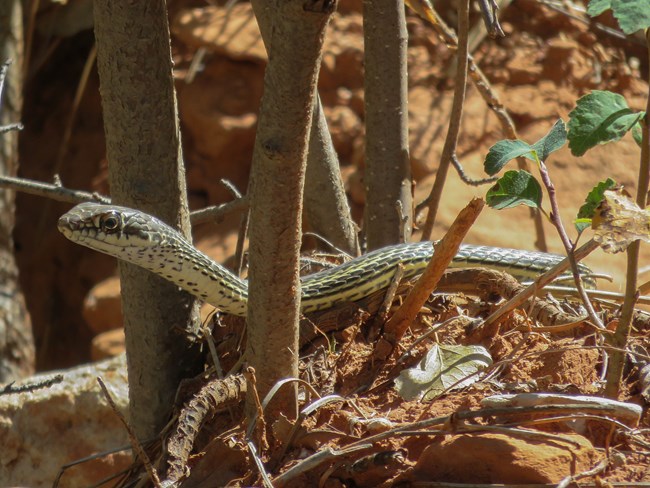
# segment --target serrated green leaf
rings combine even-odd
[[[617,20],[621,28],[625,34],[630,35],[639,30],[650,27],[650,6],[647,0],[611,0],[611,6],[614,16]]]
[[[592,17],[602,14],[606,9],[611,9],[621,28],[625,34],[629,35],[639,30],[650,27],[650,6],[647,0],[591,0],[588,7],[587,12]]]
[[[567,139],[567,134],[566,127],[563,120],[559,119],[547,134],[532,146],[537,153],[538,158],[542,161],[546,161],[549,155],[553,152],[561,148],[565,143]]]
[[[576,108],[569,114],[568,133],[569,146],[573,155],[581,156],[589,149],[595,147],[596,145],[618,140],[644,116],[643,112],[634,112],[628,106],[623,96],[607,91],[594,91],[584,96],[577,101]]]
[[[535,178],[529,173],[523,170],[516,171],[507,171],[486,194],[486,201],[489,206],[498,210],[513,207],[520,205],[525,205],[536,208],[541,207],[542,195],[542,191],[541,187]]]
[[[523,141],[519,140],[502,140],[493,145],[489,150],[484,162],[484,171],[491,176],[497,173],[511,160],[521,156],[534,160],[534,158],[531,153],[533,149],[530,145]]]
[[[612,178],[608,178],[604,181],[602,181],[592,188],[585,199],[585,203],[580,208],[577,215],[577,219],[573,222],[579,233],[591,226],[591,221],[595,210],[603,199],[605,191],[616,186],[616,182]]]
[[[611,0],[591,0],[588,5],[587,11],[588,15],[593,17],[597,16],[601,14],[606,10],[611,8]]]
[[[483,346],[444,346],[435,344],[417,366],[405,370],[400,373],[399,377],[395,379],[395,390],[407,401],[422,399],[428,401],[447,391],[451,388],[456,389],[467,386],[478,380],[476,373],[492,364],[492,359],[488,351]]]

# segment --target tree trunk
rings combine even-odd
[[[412,187],[408,143],[407,56],[407,34],[405,21],[404,2],[400,0],[364,0],[365,119],[366,127],[366,166],[365,177],[366,197],[364,227],[368,251],[408,240],[413,223]]]
[[[314,103],[313,121],[311,125],[305,182],[304,200],[305,214],[308,222],[315,232],[326,239],[340,249],[353,256],[358,256],[360,252],[356,226],[352,219],[340,171],[338,156],[335,152],[321,102],[317,96]]]
[[[161,0],[141,2],[116,2],[109,0],[97,0],[94,4],[95,31],[105,129],[111,191],[114,203],[134,207],[155,215],[178,229],[191,240],[176,101],[172,75],[169,30],[165,2]],[[125,263],[120,263],[120,271],[127,354],[130,395],[130,420],[141,440],[157,436],[169,417],[179,381],[199,370],[198,351],[189,346],[177,330],[197,325],[198,318],[196,301],[177,287],[147,271]]]
[[[354,256],[359,255],[359,246],[356,225],[352,219],[340,171],[338,158],[334,148],[320,99],[317,94],[314,104],[313,119],[310,131],[304,194],[304,212],[308,222],[315,232],[326,239],[340,249]],[[272,16],[273,12],[269,3],[262,0],[251,0],[266,49],[271,38]]]
[[[14,255],[14,245],[12,236],[15,220],[15,192],[7,189],[0,192],[0,383],[10,382],[32,374],[35,367],[35,353],[30,318],[26,309],[24,298],[18,282],[18,270]],[[0,94],[0,127],[15,123],[20,120],[22,105],[23,40],[22,25],[22,0],[3,0],[0,4],[0,64],[13,60],[6,73],[3,90]],[[15,176],[18,168],[18,131],[10,131],[0,134],[0,175]]]
[[[264,396],[278,380],[298,374],[298,328],[300,289],[298,269],[301,238],[301,223],[302,199],[308,139],[325,26],[336,3],[295,0],[278,0],[271,11],[272,42],[268,43],[269,59],[265,75],[263,96],[254,151],[250,187],[251,206],[250,227],[250,263],[247,358],[257,373],[257,384],[260,395]],[[293,390],[284,388],[272,407],[274,411],[282,410],[288,416],[295,416],[296,399]]]

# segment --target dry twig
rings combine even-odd
[[[97,193],[70,189],[63,186],[59,182],[51,183],[45,183],[33,180],[23,178],[4,176],[0,176],[0,188],[8,188],[37,196],[48,198],[58,201],[76,204],[86,202],[96,202],[104,204],[110,204],[112,200],[108,197]],[[242,197],[223,204],[211,206],[198,210],[192,212],[190,216],[191,223],[195,225],[211,221],[220,222],[224,216],[232,212],[248,209],[249,202],[247,194]]]
[[[435,287],[455,255],[462,241],[480,213],[484,205],[484,201],[475,198],[461,211],[442,240],[436,246],[436,250],[429,264],[409,294],[401,308],[394,314],[385,326],[384,341],[380,341],[378,344],[388,345],[389,351],[383,350],[379,347],[375,349],[375,358],[380,359],[385,359],[399,341]]]
[[[63,381],[63,374],[57,374],[50,378],[47,378],[43,380],[32,382],[22,385],[14,386],[14,382],[9,383],[0,390],[0,395],[23,393],[30,392],[43,388],[48,388],[54,385]]]
[[[114,412],[123,424],[128,434],[133,450],[142,462],[148,474],[150,479],[156,488],[162,488],[162,486],[156,470],[132,428],[122,413],[117,407],[111,395],[101,377],[97,377],[98,382],[106,399]]]
[[[518,307],[528,299],[534,295],[546,285],[552,282],[558,276],[568,269],[570,265],[567,257],[565,259],[540,276],[531,284],[512,298],[506,303],[483,321],[482,326],[486,327],[499,321],[509,312]],[[574,260],[579,261],[597,248],[598,244],[592,239],[574,251]]]

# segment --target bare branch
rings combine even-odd
[[[3,134],[12,131],[18,131],[23,130],[24,127],[22,123],[12,123],[14,124],[9,124],[4,126],[0,126],[0,134]]]
[[[5,176],[0,176],[0,187],[7,188],[38,196],[49,198],[53,200],[76,204],[89,201],[94,202],[98,202],[106,204],[110,203],[110,199],[95,192],[91,193],[86,191],[74,190],[66,188],[57,184],[47,183],[21,178]]]
[[[0,395],[22,393],[28,392],[32,392],[38,389],[44,388],[48,388],[63,381],[63,374],[57,374],[50,378],[47,378],[43,380],[32,382],[22,385],[14,386],[14,381],[8,384],[0,390]]]
[[[460,0],[458,4],[458,26],[459,34],[457,56],[457,68],[455,82],[454,97],[451,112],[449,127],[447,134],[434,184],[430,194],[429,209],[424,227],[422,231],[422,240],[430,240],[438,210],[450,162],[456,150],[466,91],[468,60],[469,0]]]
[[[23,178],[4,176],[0,176],[0,188],[6,188],[58,201],[74,204],[86,202],[97,202],[107,204],[111,204],[111,199],[96,192],[88,192],[66,188],[58,183],[46,183]],[[211,206],[192,212],[190,216],[191,223],[195,225],[213,221],[219,223],[228,213],[244,210],[248,208],[249,201],[247,195],[223,204]]]

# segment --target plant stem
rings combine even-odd
[[[637,298],[637,279],[640,241],[635,241],[627,248],[627,263],[625,297],[620,320],[614,335],[611,340],[614,350],[611,354],[610,365],[606,376],[605,397],[616,398],[619,392],[625,361],[625,352],[630,331],[634,308]],[[642,133],[641,154],[636,203],[641,208],[645,208],[647,203],[647,196],[649,184],[650,160],[650,92],[648,96],[644,122],[641,126]],[[650,29],[646,33],[646,41],[648,49],[648,56],[650,60]]]
[[[579,294],[583,302],[589,316],[594,325],[601,329],[605,328],[598,317],[584,288],[581,280],[574,252],[576,247],[569,238],[563,225],[559,211],[559,207],[556,196],[555,188],[551,180],[546,166],[544,162],[540,160],[539,165],[540,174],[543,182],[547,190],[552,210],[550,217],[551,221],[556,228],[567,254],[571,268],[572,274]]]
[[[463,108],[466,92],[468,60],[469,4],[469,0],[459,0],[458,5],[458,31],[457,70],[456,70],[454,95],[449,126],[436,177],[429,199],[429,208],[426,220],[422,232],[422,240],[431,240],[432,233],[449,167],[451,160],[455,156]]]

